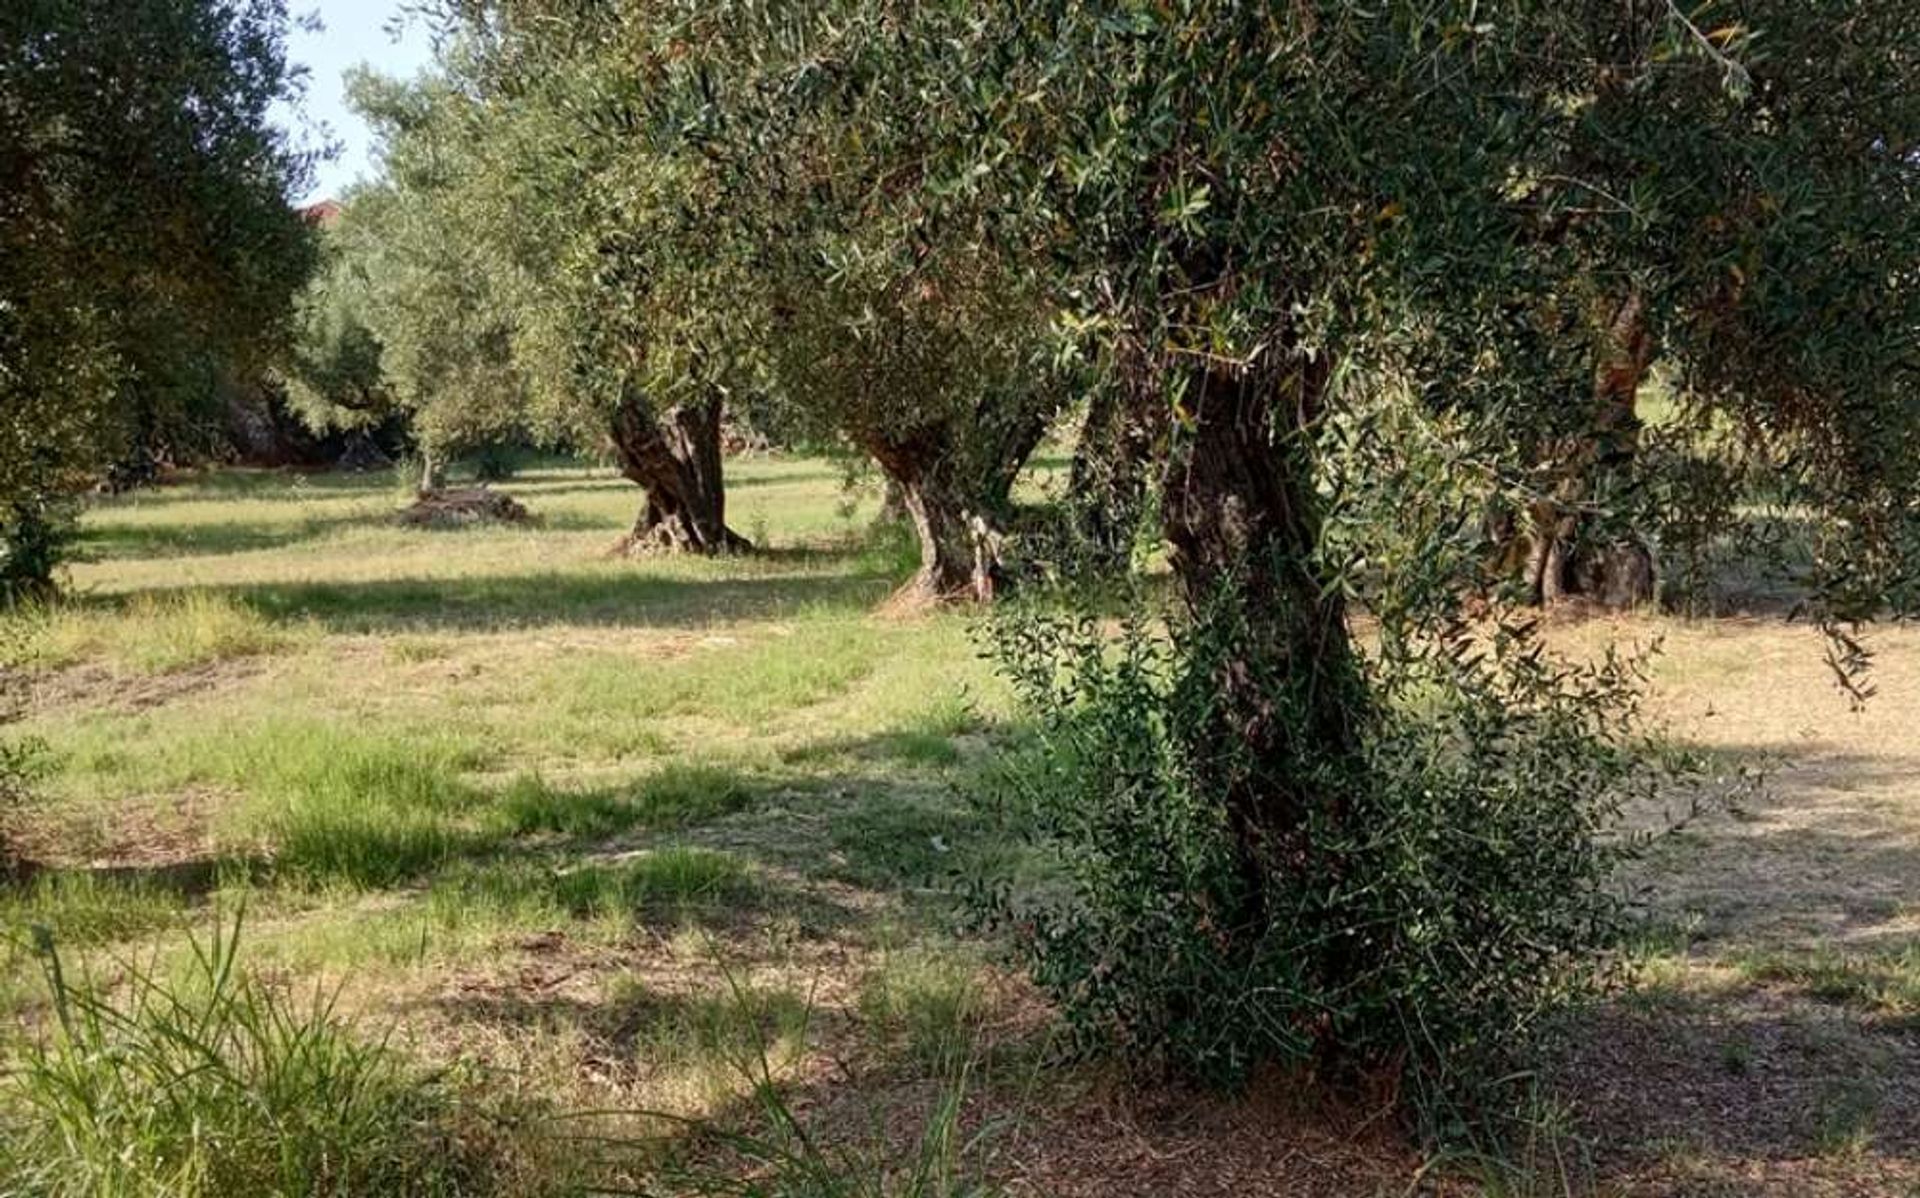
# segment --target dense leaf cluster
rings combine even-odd
[[[312,262],[309,232],[288,203],[306,166],[268,119],[268,108],[297,85],[282,54],[288,19],[281,0],[23,0],[0,11],[0,413],[0,529],[42,541],[51,527],[42,499],[66,493],[131,450],[185,436],[222,396],[218,383],[256,371],[284,331],[291,298]],[[43,550],[24,543],[7,551],[10,577],[27,569],[45,583]]]

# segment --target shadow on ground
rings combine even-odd
[[[331,633],[437,632],[564,627],[697,629],[737,621],[781,618],[824,609],[852,614],[872,609],[892,590],[892,578],[878,573],[788,574],[703,578],[636,573],[561,573],[459,578],[397,578],[360,582],[297,581],[148,589],[77,601],[91,605],[122,606],[140,596],[164,598],[190,589],[231,598],[270,618],[285,621],[312,619]]]

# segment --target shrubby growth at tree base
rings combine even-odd
[[[223,401],[226,382],[256,378],[284,332],[291,298],[307,274],[312,254],[306,229],[288,202],[305,165],[267,120],[268,107],[294,87],[282,52],[288,18],[281,0],[156,0],[131,6],[109,0],[20,0],[0,10],[0,412],[0,588],[8,593],[49,587],[62,498],[128,455],[138,459],[169,438],[185,437]]]

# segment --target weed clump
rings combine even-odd
[[[12,1125],[0,1140],[0,1192],[36,1198],[114,1195],[118,1198],[215,1198],[227,1195],[467,1195],[554,1193],[552,1164],[541,1161],[529,1130],[534,1113],[460,1085],[453,1076],[421,1073],[384,1041],[361,1039],[325,995],[303,1002],[248,974],[236,961],[241,921],[193,944],[191,967],[178,979],[130,966],[123,984],[110,988],[72,979],[50,936],[41,933],[37,947],[54,1013],[48,1034],[28,1045],[0,1088],[0,1118]]]

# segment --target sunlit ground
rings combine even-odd
[[[1046,1008],[955,923],[947,866],[978,837],[960,794],[1010,732],[1011,710],[963,615],[885,617],[874,610],[911,568],[912,546],[866,535],[876,496],[848,489],[836,464],[778,457],[730,463],[730,522],[768,551],[716,561],[605,557],[636,511],[639,492],[610,472],[550,464],[502,484],[540,518],[531,528],[422,531],[389,522],[402,498],[392,477],[232,472],[101,502],[89,512],[70,605],[17,623],[34,692],[26,730],[46,740],[51,767],[24,822],[30,856],[54,868],[6,900],[9,925],[39,922],[92,959],[180,953],[181,934],[245,907],[247,958],[289,982],[342,987],[343,1003],[429,1061],[479,1061],[509,1084],[570,1108],[725,1115],[745,1090],[740,1063],[765,1055],[835,1119],[883,1127],[970,1059],[978,1104],[1001,1117],[989,1167],[1021,1193],[1404,1192],[1413,1158],[1371,1130],[1301,1129],[1297,1108],[1260,1099],[1162,1110],[1098,1070],[1058,1064]],[[1569,642],[1664,637],[1653,701],[1680,737],[1773,772],[1764,794],[1661,843],[1645,871],[1654,918],[1630,993],[1591,1016],[1544,1073],[1555,1098],[1540,1114],[1546,1192],[1910,1194],[1920,1172],[1920,633],[1876,633],[1878,695],[1857,714],[1830,681],[1815,632],[1759,619],[1696,624],[1642,616],[1558,628]],[[39,995],[31,961],[15,950],[0,995],[29,1024]]]

